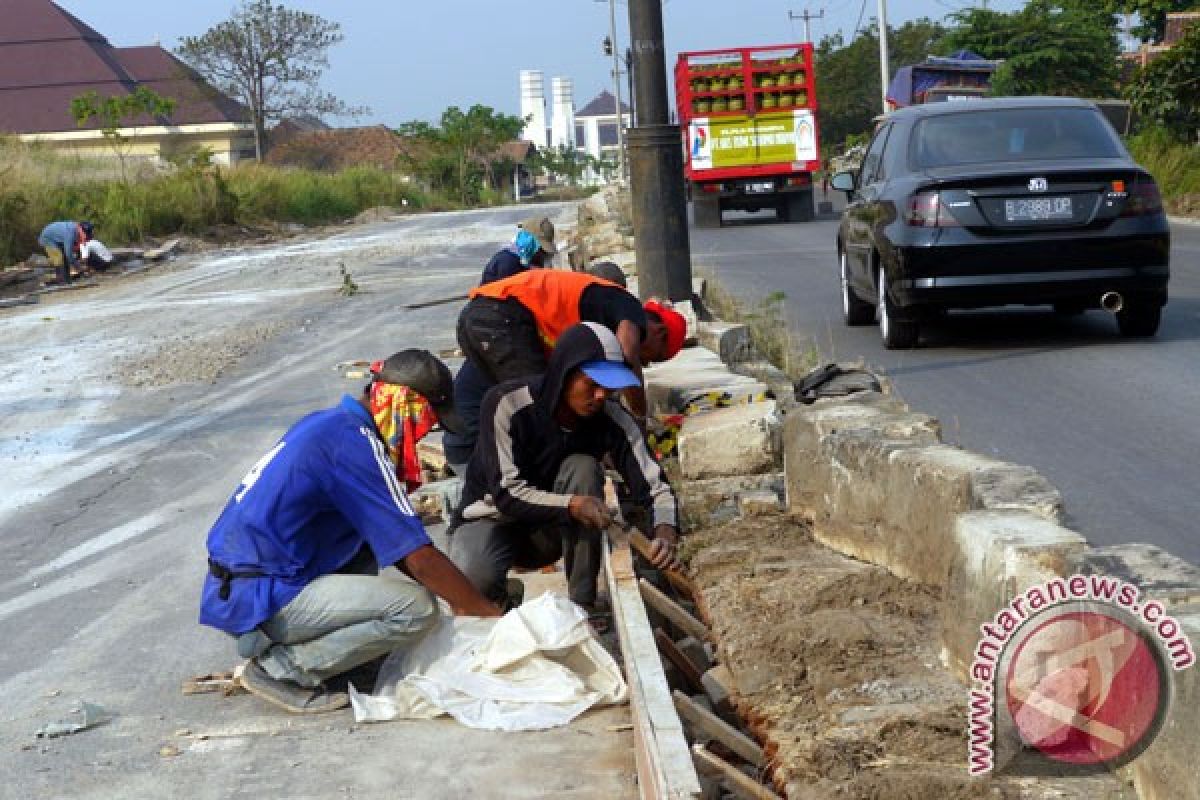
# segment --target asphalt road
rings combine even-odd
[[[248,695],[181,695],[183,679],[235,666],[231,639],[196,622],[206,532],[240,478],[292,422],[362,386],[331,368],[339,361],[379,357],[404,347],[453,348],[456,305],[405,312],[399,306],[465,292],[475,282],[484,261],[531,210],[524,208],[416,216],[321,237],[188,257],[98,289],[65,293],[0,316],[0,590],[0,798],[321,798],[620,798],[634,796],[632,734],[611,726],[629,722],[625,706],[589,714],[568,728],[512,736],[466,728],[448,719],[355,726],[350,712],[294,718]],[[70,719],[80,700],[100,705],[115,715],[98,727],[60,738],[34,738],[45,724]],[[152,386],[123,382],[121,361],[145,356],[166,377]],[[197,383],[196,372],[224,354],[231,358],[218,376]],[[339,263],[344,263],[362,291],[341,297]]]
[[[851,328],[842,324],[835,248],[836,214],[803,224],[778,224],[767,214],[733,215],[721,229],[691,230],[693,264],[712,268],[725,286],[747,300],[775,291],[785,291],[788,322],[827,359],[850,360],[861,358],[890,377],[911,407],[941,419],[946,440],[997,458],[1036,467],[1063,492],[1069,525],[1098,545],[1140,541],[1153,543],[1194,563],[1200,563],[1200,337],[1200,225],[1173,225],[1171,297],[1157,338],[1144,341],[1121,340],[1111,317],[1097,310],[1072,319],[1057,318],[1049,309],[1011,309],[955,313],[924,331],[922,347],[912,351],[885,351],[875,327]]]

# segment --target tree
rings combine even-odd
[[[352,116],[366,112],[366,108],[353,108],[318,87],[318,81],[328,65],[327,51],[344,39],[339,25],[314,14],[290,10],[269,0],[243,0],[229,18],[198,37],[184,37],[177,54],[217,89],[240,100],[247,110],[254,132],[256,157],[261,161],[267,149],[266,130],[269,122],[278,121],[288,114]]]
[[[1109,15],[1122,14],[1136,14],[1139,22],[1130,32],[1144,42],[1160,42],[1164,39],[1167,13],[1200,9],[1200,3],[1195,0],[1063,0],[1061,6],[1068,8],[1074,8],[1089,11],[1103,11]]]
[[[477,104],[465,111],[456,106],[448,107],[442,114],[438,126],[422,121],[413,121],[402,124],[396,131],[415,145],[403,158],[407,166],[434,189],[453,190],[463,205],[478,201],[483,184],[497,187],[496,166],[505,159],[498,152],[500,146],[517,138],[525,124],[523,118],[498,112],[490,107]]]
[[[981,9],[968,9],[949,15],[957,23],[940,44],[946,51],[968,49],[986,58],[1005,60],[992,77],[992,93],[998,95],[1036,95],[1108,97],[1116,93],[1119,49],[1113,16],[1102,9],[1078,7],[1048,0],[1031,0],[1023,9],[1010,13]]]
[[[122,134],[122,129],[136,129],[140,120],[146,117],[159,118],[163,124],[173,113],[176,105],[173,99],[163,97],[145,86],[137,86],[133,91],[125,95],[101,97],[96,91],[90,91],[73,99],[69,111],[80,128],[96,118],[100,123],[103,136],[118,159],[123,182],[128,183],[126,160],[134,142],[133,138]]]
[[[1141,128],[1156,126],[1166,131],[1170,137],[1180,142],[1194,143],[1200,127],[1200,25],[1193,25],[1179,42],[1138,71],[1133,81],[1125,90]]]
[[[872,25],[847,45],[839,33],[823,38],[816,50],[817,73],[818,119],[823,140],[827,143],[841,143],[850,135],[870,130],[872,118],[881,111],[878,29]],[[928,19],[918,19],[889,30],[890,59],[893,74],[896,67],[921,61],[932,52],[946,30],[941,25]]]

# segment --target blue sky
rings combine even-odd
[[[610,64],[601,53],[601,40],[609,31],[609,5],[602,0],[336,0],[282,0],[288,7],[315,13],[341,24],[346,41],[332,50],[323,85],[351,105],[370,106],[371,113],[357,122],[394,125],[409,119],[435,119],[446,106],[482,103],[515,114],[519,103],[518,73],[522,69],[542,69],[548,79],[560,75],[573,78],[577,108],[611,85]],[[788,20],[788,11],[825,10],[825,18],[812,21],[813,41],[840,29],[848,39],[860,17],[864,26],[876,15],[876,0],[664,0],[664,24],[669,70],[676,51],[797,41],[803,38],[803,23]],[[56,0],[65,8],[120,47],[158,42],[172,50],[183,36],[197,35],[229,16],[234,0]],[[981,0],[888,0],[888,15],[891,25],[922,16],[939,19],[956,8],[982,4]],[[623,51],[628,42],[628,6],[621,0],[617,4],[618,37]],[[1012,10],[1024,5],[1023,0],[989,0],[991,9]]]

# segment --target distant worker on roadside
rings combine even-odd
[[[632,499],[645,513],[653,535],[651,561],[658,568],[678,567],[675,550],[678,538],[676,499],[633,416],[618,402],[608,402],[614,393],[641,385],[612,330],[591,321],[568,327],[558,340],[543,374],[504,382],[488,392],[482,404],[480,440],[468,467],[461,502],[451,521],[450,557],[484,595],[496,603],[506,602],[506,574],[512,566],[536,569],[564,559],[570,599],[595,614],[598,574],[601,566],[603,531],[612,521],[603,493],[605,476],[601,462],[607,455],[630,489]]]
[[[62,285],[69,284],[76,270],[81,264],[79,256],[81,245],[93,237],[94,231],[92,223],[87,221],[60,220],[50,223],[43,228],[38,239],[56,273],[56,283]]]
[[[245,475],[208,535],[208,574],[203,585],[199,621],[236,637],[238,654],[246,659],[240,683],[251,693],[292,713],[333,711],[348,704],[348,694],[327,688],[325,681],[394,650],[415,643],[438,619],[437,595],[458,614],[487,617],[501,614],[431,542],[407,498],[404,487],[420,483],[416,444],[438,421],[446,429],[456,428],[450,371],[425,350],[404,350],[372,366],[372,379],[358,398],[345,394],[338,406],[306,415]],[[380,565],[393,564],[410,579],[379,576]]]
[[[636,297],[618,285],[586,273],[547,269],[531,270],[475,288],[458,319],[457,340],[466,360],[455,378],[455,407],[463,423],[463,432],[442,437],[448,464],[461,476],[478,436],[479,406],[486,391],[502,381],[544,373],[548,354],[563,331],[582,321],[597,322],[613,332],[640,383],[626,396],[633,414],[643,420],[646,414],[645,394],[640,385],[642,365],[671,359],[682,347],[686,334],[686,320],[673,310],[650,300],[644,307]]]
[[[607,280],[624,288],[628,288],[627,276],[620,266],[613,262],[609,261],[599,261],[593,263],[587,267],[586,272],[594,276]]]
[[[482,285],[514,275],[532,268],[544,268],[557,252],[555,241],[555,228],[547,217],[535,217],[519,223],[518,230],[513,242],[498,251],[485,266],[480,283]]]

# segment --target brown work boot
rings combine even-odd
[[[314,714],[338,710],[350,704],[349,696],[344,692],[332,692],[322,685],[310,688],[288,681],[278,680],[270,676],[253,658],[246,662],[240,678],[241,685],[249,692],[289,712],[299,714]]]

